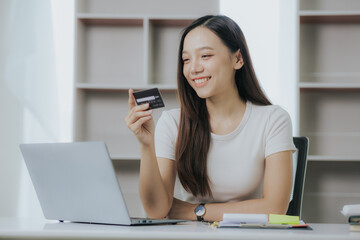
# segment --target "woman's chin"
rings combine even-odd
[[[198,97],[202,99],[205,99],[209,97],[209,94],[202,91],[196,91]]]
[[[199,98],[204,99],[205,99],[211,96],[210,92],[208,88],[200,87],[201,88],[197,87],[196,87],[194,88],[193,88]]]

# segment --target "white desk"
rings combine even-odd
[[[288,240],[327,239],[339,239],[343,240],[348,239],[355,239],[360,240],[360,232],[350,232],[348,224],[310,224],[313,230],[264,229],[213,229],[205,223],[189,222],[175,225],[141,226],[133,226],[131,227],[123,226],[71,223],[63,223],[47,221],[36,221],[21,219],[14,219],[0,218],[0,239],[133,239],[145,239],[149,240],[160,239],[167,239],[176,240],[185,239],[208,240],[217,239],[221,240],[236,239],[274,239],[279,240],[284,239]]]

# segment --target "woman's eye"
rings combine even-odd
[[[209,54],[206,54],[202,55],[202,57],[203,59],[207,59],[211,57],[212,56],[214,56]]]
[[[183,63],[188,63],[189,61],[189,59],[185,58],[184,60],[183,58]]]

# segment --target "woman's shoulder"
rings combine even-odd
[[[174,122],[178,125],[178,124],[180,120],[180,108],[176,108],[174,109],[164,110],[161,115],[161,116],[159,120],[169,122],[169,121]]]
[[[280,131],[278,130],[281,129],[285,129],[286,132],[291,132],[292,126],[292,123],[291,118],[289,114],[285,109],[278,105],[268,105],[262,106],[253,104],[252,109],[252,120],[260,125],[264,126],[265,127],[266,135],[270,135],[274,132]],[[289,134],[292,135],[291,133]]]
[[[258,105],[254,103],[252,103],[252,112],[258,115],[260,115],[264,117],[267,116],[269,117],[275,115],[288,115],[288,112],[280,106],[278,105]]]
[[[166,115],[164,116],[169,117],[175,119],[179,119],[180,117],[180,108],[173,108],[175,109],[164,110],[162,113],[162,115]]]

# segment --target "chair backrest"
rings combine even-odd
[[[309,141],[307,137],[294,137],[293,140],[295,145],[297,149],[297,156],[295,176],[293,189],[292,196],[292,200],[290,201],[288,209],[286,214],[289,215],[300,216],[301,219],[301,213],[303,194],[305,178],[306,172],[307,160]]]

